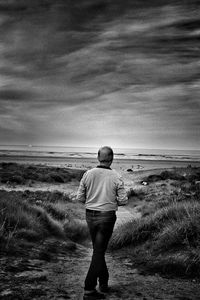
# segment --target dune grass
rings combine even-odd
[[[158,210],[154,213],[140,219],[137,219],[122,225],[114,233],[109,247],[113,250],[129,246],[129,252],[138,263],[145,265],[150,270],[164,272],[169,272],[180,275],[195,276],[200,276],[200,270],[200,202],[194,200],[190,202],[177,202],[175,201],[168,206]]]
[[[19,240],[26,240],[32,242],[40,241],[52,236],[61,239],[71,239],[76,242],[88,237],[88,233],[86,228],[86,224],[79,222],[79,219],[83,220],[84,208],[70,200],[70,196],[58,191],[51,192],[47,191],[39,191],[33,192],[26,190],[23,192],[18,191],[7,192],[2,190],[0,193],[0,250],[9,252],[12,248],[18,244]],[[0,163],[0,182],[13,185],[22,184],[29,184],[30,182],[44,182],[56,184],[66,183],[72,180],[79,181],[85,170],[76,170],[64,168],[51,167],[43,165],[34,165],[11,163]]]
[[[33,236],[35,241],[52,235],[58,237],[64,237],[64,232],[62,226],[59,222],[54,219],[41,207],[34,205],[30,205],[24,201],[20,201],[19,199],[15,198],[10,199],[7,197],[0,200],[0,212],[1,210],[0,218],[0,222],[2,229],[1,234],[7,242],[4,246],[8,247],[11,240],[18,237],[22,238],[23,236],[30,240]]]
[[[2,162],[4,163],[0,163],[0,183],[21,184],[25,184],[29,181],[35,182],[60,183],[66,183],[72,181],[70,180],[75,180],[79,181],[85,171],[83,170],[75,170],[67,168],[59,168],[50,166],[40,165],[33,165],[12,163],[8,163]]]
[[[165,171],[161,172],[162,176],[162,179],[158,179],[159,175],[151,173],[150,178],[157,178],[156,180],[148,183],[148,185],[142,187],[143,193],[140,193],[140,196],[137,196],[137,190],[135,196],[133,195],[133,203],[137,200],[142,200],[138,205],[138,210],[142,216],[146,216],[153,213],[159,209],[170,206],[174,202],[192,201],[194,200],[198,202],[200,193],[200,187],[199,180],[200,168],[194,167],[180,169],[180,170],[176,168],[172,171]],[[184,176],[184,181],[180,176]],[[163,179],[166,178],[166,180]]]
[[[133,220],[118,227],[114,232],[109,246],[112,251],[119,249],[125,249],[126,253],[129,253],[133,260],[134,264],[153,272],[159,272],[167,274],[190,277],[198,277],[200,274],[200,200],[199,168],[188,168],[179,170],[165,171],[158,175],[152,174],[146,178],[148,185],[143,187],[144,193],[141,193],[141,205],[138,206],[142,216],[138,219]],[[130,201],[138,200],[137,191],[132,190],[131,193]]]
[[[13,192],[0,191],[0,251],[9,252],[12,248],[16,246],[19,240],[23,240],[35,242],[45,239],[49,237],[54,237],[60,239],[70,239],[76,242],[86,239],[89,235],[87,229],[86,223],[84,223],[84,209],[81,205],[78,207],[77,203],[73,203],[66,195],[62,195],[62,193],[38,192]],[[24,197],[24,193],[25,193],[26,197]],[[38,200],[38,196],[41,200]]]

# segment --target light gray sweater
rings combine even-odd
[[[86,210],[87,209],[102,211],[116,211],[119,205],[125,205],[128,201],[127,194],[124,187],[124,183],[121,176],[114,170],[99,166],[85,172],[80,182],[77,194],[77,200],[85,203]]]

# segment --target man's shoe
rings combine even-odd
[[[83,297],[83,300],[92,300],[101,299],[105,299],[105,295],[101,293],[99,293],[99,292],[95,290],[96,291],[88,292],[90,293],[85,293]]]

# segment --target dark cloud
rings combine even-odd
[[[5,101],[8,100],[18,101],[23,100],[28,100],[32,99],[32,100],[36,97],[35,93],[28,91],[13,89],[3,89],[1,90],[0,91],[0,101],[5,100]]]

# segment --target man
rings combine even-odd
[[[113,160],[113,151],[110,147],[104,146],[98,150],[98,159],[100,164],[96,167],[84,173],[80,183],[77,195],[77,200],[85,203],[86,211],[86,219],[92,240],[93,248],[93,254],[89,269],[85,280],[84,295],[84,299],[105,299],[104,293],[109,291],[108,283],[109,275],[105,260],[105,254],[110,237],[111,237],[116,219],[116,211],[119,205],[125,205],[128,201],[122,178],[116,171],[110,168]],[[97,280],[99,280],[99,287],[100,293],[96,291]]]

